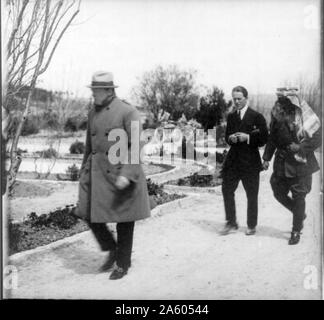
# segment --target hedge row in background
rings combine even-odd
[[[59,115],[54,111],[48,110],[44,112],[39,114],[33,114],[29,115],[24,124],[21,135],[26,136],[39,133],[39,131],[43,129],[58,130],[62,129],[66,132],[75,132],[81,130],[86,130],[87,126],[87,120],[86,116],[81,115],[68,117],[67,119],[63,121],[59,119]],[[9,131],[9,136],[12,137],[16,131],[22,115],[19,112],[12,117],[10,128]]]

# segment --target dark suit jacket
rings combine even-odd
[[[224,172],[229,169],[231,170],[236,169],[243,173],[260,172],[262,168],[261,160],[258,148],[263,146],[266,144],[268,136],[268,131],[265,119],[262,114],[250,108],[248,108],[241,122],[236,112],[230,113],[228,116],[225,138],[227,143],[231,146],[226,158],[223,169]],[[243,132],[250,135],[250,140],[248,145],[247,142],[238,142],[235,144],[229,141],[229,136],[237,132]]]
[[[273,168],[274,173],[280,176],[291,177],[301,176],[305,176],[313,173],[319,170],[319,166],[314,154],[314,150],[318,148],[321,144],[322,138],[321,131],[321,127],[311,138],[307,138],[302,142],[300,144],[300,153],[305,156],[307,161],[305,164],[296,161],[293,154],[283,147],[282,144],[283,137],[281,136],[279,123],[272,117],[270,128],[270,136],[263,155],[263,159],[267,161],[271,160],[274,153],[275,153],[275,158]]]

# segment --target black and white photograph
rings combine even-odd
[[[208,315],[208,300],[323,300],[322,113],[323,89],[322,0],[165,0],[3,0],[1,4],[2,135],[1,140],[2,244],[2,299],[109,300],[124,302],[111,314],[154,317],[154,313]],[[131,300],[183,300],[175,309],[132,308]],[[190,299],[202,303],[190,304]]]

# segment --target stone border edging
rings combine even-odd
[[[37,256],[35,260],[39,258],[50,251],[53,251],[58,249],[62,247],[67,247],[78,242],[82,242],[83,240],[82,239],[87,236],[90,232],[90,230],[86,230],[86,231],[81,232],[71,236],[58,240],[48,244],[37,247],[33,249],[27,250],[20,252],[14,254],[8,257],[9,264],[18,265],[24,260],[25,261],[32,258],[36,255],[38,255]]]
[[[89,230],[76,234],[39,247],[21,252],[16,253],[8,257],[8,263],[14,265],[18,265],[34,257],[38,259],[49,252],[57,250],[63,247],[68,247],[78,242],[83,242],[86,237],[90,234],[90,230]],[[156,218],[173,210],[177,208],[184,208],[191,205],[200,195],[195,194],[191,194],[184,198],[178,199],[158,206],[151,210],[151,218]],[[146,220],[140,220],[139,222],[143,223]],[[37,257],[34,256],[37,255]]]
[[[164,171],[159,173],[148,175],[146,177],[147,179],[151,179],[151,180],[153,179],[162,177],[166,175],[167,174],[174,174],[181,170],[181,167],[179,166],[175,166],[175,167],[169,170]]]
[[[164,184],[164,190],[167,192],[173,192],[192,193],[214,193],[218,195],[221,195],[221,185],[213,187],[199,187],[181,186],[166,184]]]
[[[170,192],[183,193],[187,195],[187,197],[175,200],[158,206],[151,210],[151,218],[155,218],[177,208],[183,208],[190,205],[193,201],[199,197],[199,193],[205,192],[218,193],[219,186],[213,188],[185,187],[165,184],[164,187],[166,192]],[[61,239],[43,246],[17,253],[8,257],[10,263],[18,263],[23,259],[29,259],[36,254],[41,255],[46,254],[49,250],[53,250],[53,251],[65,246],[69,246],[79,241],[83,241],[83,237],[86,237],[90,231],[89,230]],[[176,166],[170,170],[155,174],[149,175],[145,178],[160,178],[171,173],[174,174],[181,170],[181,166],[179,164],[182,160],[176,158],[174,162],[179,162],[172,164]],[[196,164],[200,167],[207,167],[207,165],[193,160],[188,160],[192,164]],[[59,182],[75,184],[80,182],[76,181],[57,181]],[[150,159],[154,165],[156,159]],[[20,179],[23,180],[35,180],[33,179]]]

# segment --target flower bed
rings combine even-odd
[[[65,208],[56,210],[47,214],[38,215],[34,212],[30,213],[22,222],[16,223],[9,221],[8,225],[9,231],[9,255],[19,252],[35,248],[39,246],[45,245],[63,238],[88,230],[88,226],[85,222],[70,214],[72,206],[66,206]],[[174,194],[169,194],[163,191],[163,186],[154,183],[148,178],[148,190],[151,202],[151,209],[155,206],[185,197],[184,195]]]
[[[36,213],[31,213],[23,222],[15,223],[9,222],[9,255],[19,252],[35,248],[73,235],[85,231],[89,229],[86,223],[83,221],[71,216],[70,227],[63,227],[63,225],[54,221],[50,222],[51,220],[50,216],[53,214],[36,216]],[[67,209],[57,210],[53,213],[62,212]]]
[[[174,180],[167,182],[167,184],[172,185],[182,186],[193,187],[200,187],[204,188],[211,187],[215,187],[221,184],[221,179],[220,175],[221,167],[217,165],[215,173],[211,174],[203,174],[201,171],[189,176],[175,180]]]

